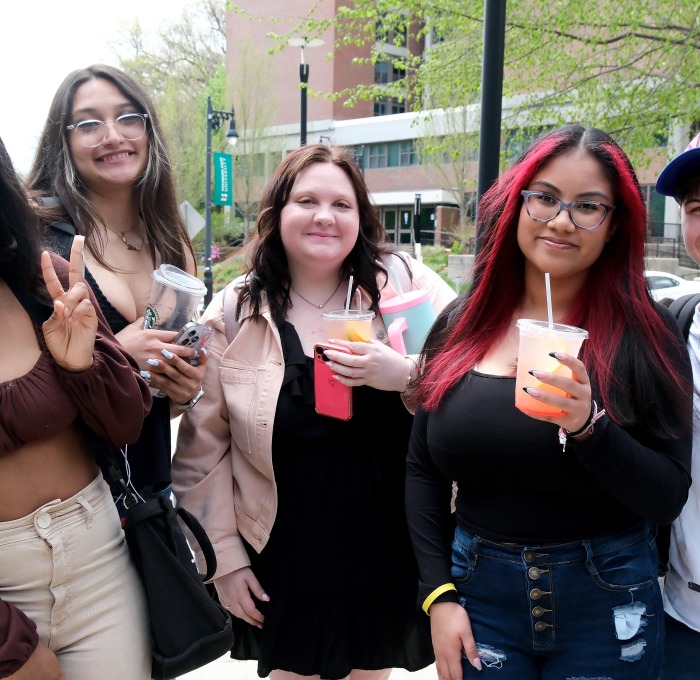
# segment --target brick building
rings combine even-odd
[[[457,168],[420,162],[417,141],[450,128],[450,112],[440,111],[407,113],[405,102],[389,98],[372,101],[359,101],[350,108],[343,97],[333,98],[329,95],[360,84],[385,83],[399,80],[402,74],[391,67],[390,55],[401,55],[403,49],[389,42],[380,44],[389,60],[375,64],[356,62],[369,56],[369,47],[343,46],[331,60],[327,56],[336,40],[332,26],[321,37],[325,44],[302,49],[276,41],[269,33],[286,34],[313,8],[316,19],[331,19],[345,0],[237,0],[236,5],[244,11],[227,12],[227,71],[232,88],[241,140],[235,153],[256,155],[255,172],[260,175],[256,191],[283,155],[300,144],[300,55],[309,67],[309,94],[307,98],[307,143],[334,143],[353,147],[364,168],[365,176],[375,205],[393,243],[410,248],[418,224],[422,242],[449,245],[457,239],[467,240],[464,225],[468,225],[476,188],[477,154]],[[648,166],[639,171],[650,215],[649,235],[678,237],[677,219],[672,205],[656,194],[653,187],[658,172],[667,160],[666,149],[659,149]],[[467,131],[477,133],[478,107],[458,107]],[[514,157],[528,136],[519,131],[517,144],[505,133],[503,142],[506,158]],[[264,124],[253,116],[240,115],[251,109],[250,101],[266,97]],[[503,100],[504,119],[519,102]],[[428,42],[411,45],[412,50],[422,51],[431,48]],[[257,140],[246,147],[246,134]],[[460,229],[460,213],[464,218]]]

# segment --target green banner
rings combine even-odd
[[[229,154],[216,152],[213,154],[215,175],[213,202],[215,205],[226,206],[233,205],[232,163],[232,156]]]

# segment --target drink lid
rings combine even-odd
[[[570,338],[574,335],[588,339],[588,332],[583,329],[568,325],[559,323],[554,323],[551,328],[547,321],[528,319],[517,319],[516,326],[522,331],[551,336],[565,338]]]
[[[201,296],[206,292],[206,285],[199,279],[189,274],[176,266],[169,264],[164,264],[152,272],[153,279],[164,285],[192,295]]]
[[[428,291],[422,290],[413,290],[403,294],[403,297],[397,295],[381,302],[379,306],[380,310],[383,314],[396,313],[415,307],[430,299]]]
[[[372,310],[351,309],[345,310],[344,308],[340,310],[335,310],[324,312],[322,314],[322,318],[329,320],[353,320],[357,321],[370,320],[374,318],[375,314]]]

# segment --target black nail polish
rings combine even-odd
[[[550,352],[549,355],[551,357],[556,359],[557,358],[556,355],[558,353],[554,352]]]
[[[523,391],[528,394],[529,394],[529,388],[527,387],[522,387]]]
[[[530,375],[534,377],[535,377],[534,372],[534,370],[529,370],[528,373]]]

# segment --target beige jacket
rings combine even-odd
[[[250,564],[241,536],[260,553],[267,543],[277,512],[277,493],[272,462],[272,428],[284,373],[284,364],[279,331],[272,322],[267,304],[262,307],[262,318],[256,322],[250,321],[250,309],[244,307],[240,327],[231,344],[227,342],[224,321],[224,295],[236,295],[239,278],[213,298],[202,321],[218,331],[208,350],[207,367],[203,381],[204,396],[193,409],[182,416],[172,472],[173,489],[178,503],[195,515],[203,525],[215,549],[217,560],[216,578]],[[437,313],[453,299],[456,294],[434,271],[408,257],[413,276],[413,287],[428,290]],[[380,316],[374,319],[373,336],[385,338],[386,333]],[[381,293],[390,297],[396,293],[389,283]],[[406,275],[400,262],[396,267],[402,281]],[[195,556],[202,571],[202,554],[198,551]]]

